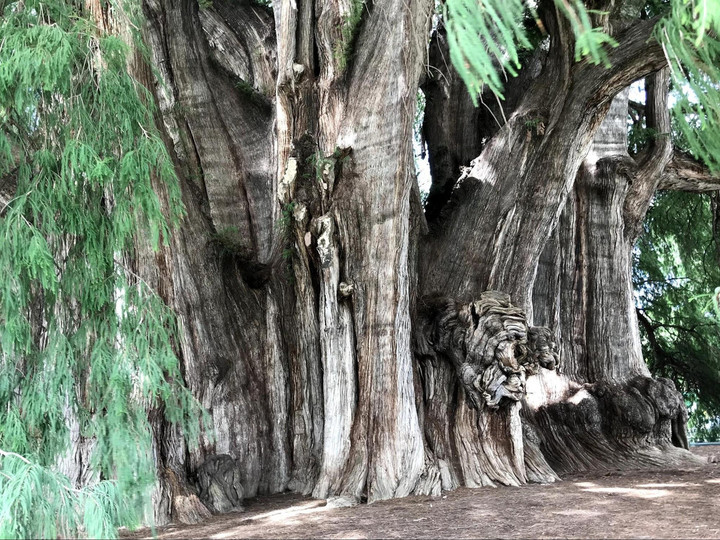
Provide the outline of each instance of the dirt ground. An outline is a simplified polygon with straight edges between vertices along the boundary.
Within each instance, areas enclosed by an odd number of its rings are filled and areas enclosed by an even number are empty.
[[[157,530],[160,539],[200,538],[489,538],[720,538],[720,465],[714,462],[696,469],[619,472],[568,477],[561,482],[549,485],[530,484],[518,488],[508,487],[472,489],[465,488],[443,494],[440,498],[412,497],[347,508],[329,508],[324,501],[289,494],[246,500],[246,512],[219,516],[203,524],[192,526],[171,526]],[[720,456],[720,446],[695,447],[692,451],[705,459],[710,455]],[[149,537],[146,529],[126,536],[134,538]]]

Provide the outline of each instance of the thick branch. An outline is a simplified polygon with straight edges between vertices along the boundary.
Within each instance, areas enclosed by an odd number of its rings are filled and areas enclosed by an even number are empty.
[[[539,47],[532,56],[523,59],[523,66],[518,76],[507,81],[504,89],[505,98],[502,102],[488,90],[481,95],[479,107],[474,106],[464,83],[451,63],[448,43],[445,29],[441,25],[434,33],[429,49],[429,66],[428,77],[422,87],[426,98],[426,105],[423,126],[423,135],[427,145],[432,184],[425,206],[426,218],[430,224],[441,218],[441,214],[459,180],[461,168],[466,166],[481,153],[484,142],[489,141],[502,127],[505,122],[514,112],[532,81],[539,76],[548,53]]]
[[[596,96],[593,101],[600,103],[605,100],[609,99],[638,79],[665,67],[667,63],[661,44],[653,36],[654,28],[660,18],[642,20],[631,26],[617,37],[619,45],[610,51],[608,57],[611,66],[608,68],[601,64],[597,65],[591,64],[588,59],[574,66],[574,80],[579,84],[590,82],[594,85]]]
[[[625,236],[632,242],[640,232],[641,225],[650,204],[653,194],[657,188],[661,175],[672,154],[672,142],[670,136],[670,117],[668,105],[669,75],[669,68],[665,68],[657,73],[646,78],[646,117],[647,127],[657,134],[653,139],[648,150],[640,161],[638,171],[630,187],[624,205]]]
[[[676,150],[673,154],[662,175],[659,181],[658,189],[682,191],[697,193],[720,191],[720,176],[712,174],[708,168],[700,162],[687,154]]]

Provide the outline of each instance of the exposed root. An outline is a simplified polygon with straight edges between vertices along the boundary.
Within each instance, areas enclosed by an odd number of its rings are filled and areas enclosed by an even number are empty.
[[[540,447],[549,464],[560,474],[574,473],[596,469],[625,469],[652,467],[693,466],[698,464],[697,459],[687,451],[685,428],[687,413],[682,397],[669,379],[637,376],[625,382],[603,382],[588,384],[568,393],[562,400],[527,411],[525,421],[540,437]]]

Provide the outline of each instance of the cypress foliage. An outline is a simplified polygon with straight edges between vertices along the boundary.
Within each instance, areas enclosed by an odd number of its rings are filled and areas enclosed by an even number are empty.
[[[533,48],[525,22],[530,16],[533,21],[540,21],[531,1],[516,0],[485,0],[479,3],[475,0],[447,0],[444,4],[444,18],[447,29],[451,61],[463,80],[476,107],[486,85],[498,98],[503,99],[503,76],[516,76],[520,66],[519,51]],[[616,46],[617,42],[600,28],[592,26],[590,14],[596,11],[586,9],[582,0],[554,0],[555,7],[570,23],[575,39],[575,57],[577,61],[587,57],[590,62],[608,64],[607,54],[603,46]]]
[[[673,379],[684,395],[690,411],[690,436],[696,440],[715,440],[720,433],[717,418],[720,414],[720,309],[716,286],[720,281],[720,269],[718,265],[720,246],[712,229],[713,213],[710,196],[679,192],[660,192],[653,202],[644,225],[644,232],[636,245],[633,279],[639,313],[644,355],[653,374]]]
[[[136,235],[147,235],[156,249],[183,214],[177,179],[170,158],[155,130],[152,117],[152,96],[127,73],[129,46],[116,36],[102,34],[90,21],[79,2],[27,0],[0,4],[4,13],[0,25],[0,177],[17,185],[11,200],[0,203],[0,494],[0,537],[115,536],[117,525],[137,525],[156,477],[146,408],[161,407],[170,421],[181,423],[191,437],[196,435],[199,407],[184,387],[173,345],[177,325],[171,312],[153,292],[125,266]],[[58,461],[70,448],[70,422],[77,422],[81,435],[91,441],[94,484],[80,489],[56,470]],[[165,184],[169,197],[170,215],[165,216],[152,184],[153,176]],[[112,5],[117,14],[134,17],[130,6]]]
[[[675,122],[687,141],[690,150],[714,172],[720,171],[720,26],[720,0],[648,0],[644,9],[646,15],[663,14],[656,27],[655,37],[663,45],[671,69],[674,86],[682,91],[673,108]],[[446,0],[444,14],[452,63],[465,83],[476,106],[485,86],[502,100],[503,76],[515,76],[520,66],[518,50],[531,48],[526,27],[523,23],[529,16],[537,20],[533,2],[518,0],[486,0],[478,4],[477,0]],[[594,27],[591,15],[602,13],[586,8],[582,0],[554,0],[555,7],[570,23],[575,39],[575,61],[586,58],[592,63],[609,65],[606,49],[618,44],[599,27]]]
[[[715,173],[720,173],[720,0],[672,0],[670,12],[658,25],[656,35],[663,45],[670,64],[674,87],[680,90],[673,110],[673,118],[678,129],[686,140],[689,150]]]

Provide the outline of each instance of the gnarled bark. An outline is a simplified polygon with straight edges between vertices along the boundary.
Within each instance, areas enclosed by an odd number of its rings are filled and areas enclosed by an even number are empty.
[[[569,23],[541,3],[550,46],[528,60],[529,69],[508,88],[507,121],[500,127],[499,110],[472,109],[456,74],[447,66],[442,30],[426,51],[433,5],[429,0],[390,0],[383,2],[280,0],[269,10],[248,1],[217,0],[201,10],[194,0],[145,0],[146,36],[157,71],[151,72],[138,61],[137,76],[155,90],[162,134],[175,163],[188,216],[157,254],[139,238],[134,261],[137,272],[179,314],[179,352],[186,384],[209,412],[214,437],[204,436],[196,449],[187,447],[180,433],[152,410],[155,452],[162,475],[155,495],[157,524],[173,518],[190,522],[216,512],[240,508],[241,498],[290,490],[316,496],[372,501],[412,494],[436,494],[455,487],[555,481],[558,472],[596,466],[622,455],[621,463],[659,463],[658,455],[682,439],[684,405],[667,382],[650,380],[639,353],[629,277],[633,236],[668,155],[658,147],[638,171],[625,152],[621,99],[605,127],[598,129],[616,93],[666,63],[660,46],[650,39],[654,20],[612,25],[621,3],[597,23],[613,29],[621,46],[610,52],[611,69],[574,60]],[[434,68],[424,86],[428,101],[425,129],[433,177],[426,224],[415,179],[411,141],[416,94],[428,59]]]
[[[556,231],[548,245],[539,269],[534,294],[535,320],[557,328],[563,362],[563,375],[542,373],[529,392],[525,419],[539,433],[540,447],[555,470],[561,473],[584,471],[592,468],[687,463],[693,462],[691,456],[674,447],[688,448],[684,425],[687,418],[684,401],[670,380],[652,379],[642,357],[631,280],[631,252],[644,216],[670,154],[671,146],[667,137],[656,139],[638,165],[630,158],[626,149],[627,91],[616,97],[608,115],[596,134],[593,146],[581,169]],[[663,70],[647,79],[648,124],[659,133],[669,133],[669,118],[667,104],[668,72]]]

